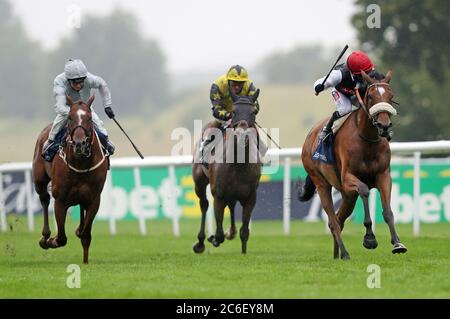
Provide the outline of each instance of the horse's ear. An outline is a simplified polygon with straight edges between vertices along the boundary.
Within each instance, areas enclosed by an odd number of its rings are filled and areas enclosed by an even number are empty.
[[[361,69],[361,74],[363,79],[366,83],[370,84],[374,83],[374,81],[367,73],[362,70]]]
[[[65,94],[67,102],[67,104],[70,106],[74,104],[72,103],[74,103],[72,98],[66,93]]]
[[[389,69],[389,70],[386,75],[384,79],[381,81],[384,83],[389,83],[391,79],[392,75],[392,69]]]
[[[86,103],[89,107],[90,109],[91,107],[91,106],[95,98],[95,94],[93,94],[93,95],[89,97],[88,101]]]
[[[253,102],[253,103],[257,100],[260,92],[260,91],[259,87],[251,97]]]

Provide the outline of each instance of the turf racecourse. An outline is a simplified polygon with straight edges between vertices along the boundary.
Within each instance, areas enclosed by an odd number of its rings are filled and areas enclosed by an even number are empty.
[[[148,222],[148,236],[138,235],[138,226],[136,222],[121,222],[117,225],[118,235],[110,236],[106,222],[99,221],[94,224],[89,265],[81,265],[82,249],[79,239],[74,236],[75,223],[70,217],[67,224],[68,244],[64,248],[44,251],[38,245],[42,219],[36,220],[36,231],[30,234],[26,229],[26,221],[9,215],[8,220],[12,228],[6,233],[0,233],[0,298],[450,298],[450,224],[422,225],[420,238],[412,237],[411,225],[399,225],[398,230],[401,238],[410,251],[404,255],[391,254],[387,225],[377,225],[376,232],[379,244],[376,250],[367,250],[361,245],[365,227],[348,222],[344,231],[344,241],[351,256],[351,261],[332,260],[332,237],[324,232],[324,223],[292,222],[290,236],[283,235],[281,221],[253,222],[247,255],[241,255],[239,238],[226,242],[217,249],[208,243],[202,256],[194,254],[192,248],[199,226],[197,220],[181,220],[181,237],[176,238],[172,235],[170,221]],[[68,264],[79,264],[81,268],[81,289],[69,289],[66,285]],[[369,264],[378,264],[381,270],[381,288],[368,289],[366,282],[371,273],[366,271]]]

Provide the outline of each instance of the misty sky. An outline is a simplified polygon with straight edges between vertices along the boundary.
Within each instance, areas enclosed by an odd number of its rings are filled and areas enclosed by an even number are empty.
[[[131,0],[43,0],[37,1],[21,0],[13,0],[14,13],[21,17],[30,36],[39,41],[47,48],[55,47],[62,36],[74,31],[67,26],[69,5],[74,4],[80,6],[82,14],[106,15],[118,6],[134,13],[138,18],[143,32],[146,36],[157,39],[167,57],[168,68],[172,71],[184,71],[192,69],[210,69],[238,63],[244,65],[252,65],[267,54],[277,50],[286,50],[301,44],[321,43],[326,46],[343,46],[347,43],[354,41],[355,33],[350,23],[350,17],[354,11],[353,0],[306,1],[294,0],[226,0],[222,1],[212,0],[161,0],[157,1]],[[80,25],[83,27],[83,18]]]

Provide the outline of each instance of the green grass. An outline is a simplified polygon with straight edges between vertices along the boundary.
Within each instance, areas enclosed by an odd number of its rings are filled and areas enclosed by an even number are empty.
[[[44,251],[38,246],[39,232],[29,233],[26,229],[26,221],[9,216],[8,220],[13,229],[0,234],[0,298],[248,298],[450,298],[450,228],[450,224],[422,225],[420,238],[414,238],[411,233],[411,225],[399,225],[398,230],[403,242],[410,249],[405,255],[392,255],[386,225],[377,225],[378,249],[370,251],[362,248],[363,226],[348,223],[344,231],[344,241],[352,258],[350,261],[332,260],[332,237],[325,233],[323,223],[292,222],[290,236],[283,235],[281,222],[253,222],[247,255],[240,254],[240,240],[227,241],[220,248],[214,248],[208,242],[203,255],[195,255],[192,250],[199,227],[197,220],[181,220],[181,237],[176,238],[172,235],[170,221],[148,221],[148,236],[138,235],[138,226],[136,222],[122,222],[118,224],[118,235],[110,236],[106,222],[98,221],[94,226],[89,265],[82,265],[82,250],[80,242],[73,233],[76,226],[72,219],[68,218],[67,229],[69,240],[66,247]],[[81,264],[81,288],[73,289],[66,288],[67,269],[68,264]],[[366,285],[368,264],[378,264],[381,268],[381,289],[369,289]],[[40,220],[35,224],[41,228]]]

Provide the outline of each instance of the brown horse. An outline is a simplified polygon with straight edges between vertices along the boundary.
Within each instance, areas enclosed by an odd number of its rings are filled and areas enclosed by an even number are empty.
[[[233,107],[231,123],[224,138],[218,128],[215,137],[215,150],[214,157],[208,166],[208,170],[194,158],[192,173],[195,184],[195,191],[199,199],[202,214],[200,231],[198,235],[198,242],[193,246],[194,253],[202,253],[205,248],[204,242],[205,238],[205,222],[206,214],[209,204],[206,194],[207,185],[210,184],[212,194],[214,198],[214,208],[216,223],[216,233],[207,239],[217,248],[226,239],[233,239],[237,233],[234,218],[234,209],[238,200],[243,208],[242,226],[240,230],[241,252],[245,255],[247,248],[247,243],[249,236],[249,224],[252,212],[256,202],[256,192],[261,174],[261,168],[262,164],[257,149],[257,132],[255,126],[255,116],[253,105],[259,95],[259,88],[253,96],[238,97],[232,93]],[[225,235],[222,226],[223,222],[224,210],[227,205],[230,209],[231,217],[231,226]]]
[[[303,145],[301,158],[308,175],[305,183],[300,183],[298,194],[299,200],[304,201],[309,200],[314,194],[316,188],[329,221],[329,227],[334,240],[334,258],[339,258],[339,250],[341,259],[350,258],[342,240],[341,235],[345,220],[352,214],[358,195],[362,198],[365,216],[364,223],[366,229],[363,244],[366,249],[375,249],[378,245],[372,229],[372,223],[369,212],[368,198],[370,189],[376,187],[380,192],[383,210],[383,217],[389,227],[393,248],[392,253],[403,253],[407,251],[406,247],[401,243],[394,226],[394,217],[390,206],[392,182],[390,172],[390,162],[391,154],[388,140],[391,136],[392,124],[390,116],[396,114],[396,110],[392,106],[393,93],[389,84],[393,72],[389,71],[384,79],[380,81],[371,78],[363,72],[363,78],[368,86],[363,99],[358,95],[361,107],[350,115],[335,136],[333,148],[336,159],[336,166],[312,160],[312,156],[318,143],[317,136],[326,121],[319,122],[310,132]],[[334,211],[331,193],[332,186],[342,193],[342,203],[336,215]]]
[[[90,97],[86,103],[82,101],[73,102],[70,97],[66,96],[70,108],[67,126],[67,138],[51,163],[44,160],[41,155],[43,145],[48,136],[51,126],[47,126],[40,134],[36,143],[33,162],[33,177],[35,188],[38,194],[43,208],[44,222],[41,239],[38,244],[44,249],[62,247],[66,245],[67,239],[65,231],[65,221],[68,208],[75,205],[80,205],[80,224],[75,233],[80,238],[83,249],[83,262],[88,263],[89,248],[91,241],[91,227],[100,204],[100,197],[104,184],[108,167],[108,162],[101,147],[99,139],[94,129],[91,113],[91,105],[95,96]],[[56,237],[50,238],[50,232],[48,217],[48,207],[51,198],[46,188],[51,180],[51,191],[55,201],[54,209],[58,232]]]

